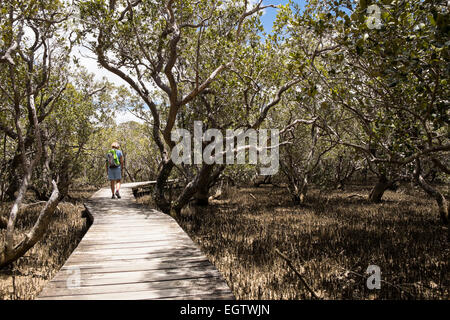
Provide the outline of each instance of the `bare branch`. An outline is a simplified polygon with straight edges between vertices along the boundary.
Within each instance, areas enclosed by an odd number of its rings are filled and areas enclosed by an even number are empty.
[[[301,81],[301,79],[294,79],[282,86],[277,92],[275,98],[263,107],[259,117],[251,127],[256,128],[260,126],[267,116],[268,112],[271,108],[279,103],[284,92],[286,91],[293,86]]]
[[[125,15],[128,11],[132,10],[132,8],[136,6],[142,2],[142,0],[137,0],[133,2],[128,2],[128,6],[122,11],[119,18],[118,17],[118,21],[122,21],[124,19]]]
[[[8,49],[6,49],[4,53],[0,51],[0,63],[4,63],[7,62],[11,64],[12,65],[16,65],[12,56],[13,52],[17,50],[19,47],[21,41],[24,34],[24,30],[23,29],[24,25],[23,20],[21,20],[18,35],[15,41],[10,45]]]
[[[319,118],[317,117],[309,120],[303,119],[297,119],[280,131],[280,134],[282,134],[291,129],[299,124],[313,124]]]
[[[306,288],[312,295],[314,298],[319,300],[321,299],[318,295],[311,287],[306,281],[302,275],[297,270],[293,265],[291,261],[286,255],[282,253],[276,248],[275,247],[275,252],[284,260],[285,260],[291,270],[293,270],[296,275],[298,276],[302,283]]]

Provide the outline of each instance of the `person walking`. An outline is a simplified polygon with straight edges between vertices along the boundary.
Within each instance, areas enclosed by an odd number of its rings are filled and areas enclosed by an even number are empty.
[[[116,198],[121,199],[120,193],[121,181],[121,173],[124,165],[123,155],[120,149],[119,143],[115,142],[111,144],[111,149],[107,152],[106,167],[107,175],[110,182],[112,194],[111,200]]]

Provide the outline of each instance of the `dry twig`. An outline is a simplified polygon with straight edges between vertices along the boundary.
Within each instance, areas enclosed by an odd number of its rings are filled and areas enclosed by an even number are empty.
[[[275,252],[282,258],[286,261],[288,265],[300,279],[303,284],[306,288],[312,295],[315,298],[320,300],[321,299],[306,281],[304,278],[297,270],[292,264],[291,260],[285,255],[282,253],[276,248],[275,247]]]

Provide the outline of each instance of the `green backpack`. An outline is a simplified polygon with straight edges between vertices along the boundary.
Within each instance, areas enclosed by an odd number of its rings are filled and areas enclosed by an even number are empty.
[[[107,156],[108,164],[110,168],[115,168],[120,166],[120,162],[115,149],[111,149],[110,151],[109,149]]]

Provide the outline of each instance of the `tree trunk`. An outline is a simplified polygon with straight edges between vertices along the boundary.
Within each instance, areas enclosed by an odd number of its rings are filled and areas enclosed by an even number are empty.
[[[19,243],[17,245],[13,245],[12,240],[13,242],[12,236],[8,239],[4,248],[2,252],[0,252],[0,268],[5,266],[15,261],[21,257],[41,239],[49,224],[51,216],[56,209],[58,204],[59,192],[56,184],[53,180],[53,190],[52,194],[50,198],[44,207],[41,211],[39,216],[36,222],[30,232],[26,234],[24,239]]]
[[[208,206],[209,188],[205,185],[201,185],[203,186],[199,186],[196,193],[194,194],[195,204],[199,206]]]
[[[288,180],[288,189],[291,195],[293,201],[295,205],[300,205],[305,203],[308,189],[308,178],[309,177],[305,176],[300,180],[293,178]]]
[[[301,181],[296,183],[290,188],[292,197],[294,204],[299,205],[301,205],[305,203],[308,189],[308,184],[307,177],[304,177]]]
[[[380,175],[378,181],[371,191],[369,195],[369,201],[374,202],[372,203],[377,203],[381,202],[383,194],[392,184],[392,182],[387,179],[385,175]]]
[[[26,169],[22,167],[22,157],[21,150],[20,146],[19,146],[14,157],[10,161],[8,165],[9,169],[8,172],[7,181],[9,181],[8,187],[5,193],[7,200],[14,201],[21,186],[21,176],[27,174],[23,171]],[[32,144],[34,139],[32,133],[28,133],[24,143],[24,150],[28,151]]]
[[[171,202],[166,199],[165,195],[165,191],[168,179],[174,166],[174,164],[170,158],[168,159],[163,159],[161,167],[159,171],[154,190],[154,199],[155,203],[159,210],[167,214],[169,214],[171,210]]]
[[[20,155],[16,155],[12,160],[10,164],[8,165],[10,169],[8,170],[6,180],[9,182],[4,194],[5,194],[6,201],[7,200],[13,201],[17,197],[17,193],[20,188],[20,184],[21,185],[18,171],[20,167]]]
[[[295,205],[300,204],[300,195],[297,176],[294,172],[292,165],[287,164],[284,160],[280,160],[280,164],[281,168],[287,179],[287,188],[291,196],[292,201]]]
[[[220,175],[224,169],[226,165],[216,165],[214,170],[210,173],[208,178],[208,182],[204,184],[198,186],[198,191],[194,194],[195,204],[201,206],[206,206],[210,203],[208,202],[210,189],[216,184]]]
[[[428,184],[421,174],[421,170],[420,161],[416,159],[416,165],[414,175],[415,180],[422,189],[430,196],[435,199],[438,205],[440,218],[443,224],[449,223],[448,209],[448,203],[444,195],[437,189]]]
[[[201,199],[199,196],[199,201],[208,204],[208,200],[207,196],[209,189],[211,174],[214,168],[214,165],[203,164],[200,170],[195,177],[194,180],[190,181],[176,200],[173,206],[172,215],[179,215],[182,209],[190,200],[194,196],[200,191],[198,196],[202,195]],[[206,199],[203,198],[206,192]]]
[[[59,201],[62,201],[68,194],[71,183],[71,172],[73,175],[73,168],[70,168],[70,163],[71,165],[70,158],[66,157],[63,162],[61,166],[59,177],[58,185],[57,185],[59,193]]]
[[[308,188],[308,179],[307,175],[305,175],[300,186],[299,191],[299,202],[300,204],[304,204],[306,199]]]
[[[445,197],[441,192],[434,188],[425,181],[422,176],[419,176],[418,183],[425,192],[435,199],[438,205],[440,218],[442,222],[446,224],[449,220],[448,211],[448,203]]]
[[[5,240],[5,248],[4,252],[9,252],[13,250],[14,235],[15,225],[19,208],[24,199],[31,177],[34,163],[32,162],[27,166],[26,171],[23,177],[19,191],[11,209],[9,215]],[[0,255],[0,261],[2,261],[1,254]]]

